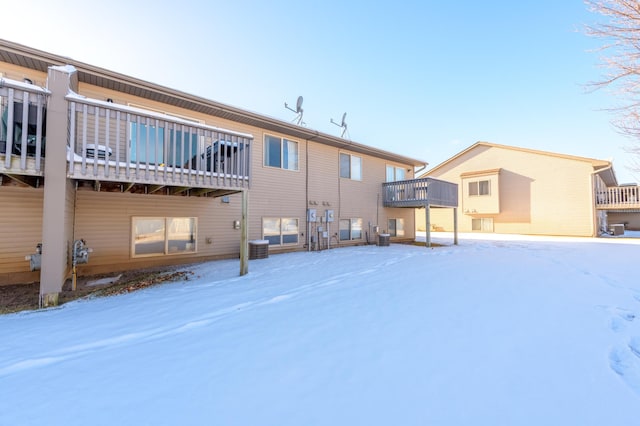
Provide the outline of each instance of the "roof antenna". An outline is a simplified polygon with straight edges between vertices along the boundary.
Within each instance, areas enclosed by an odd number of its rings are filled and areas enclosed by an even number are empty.
[[[307,124],[303,121],[302,122],[303,112],[302,105],[303,101],[303,97],[299,96],[297,99],[296,105],[296,109],[294,110],[293,108],[289,107],[287,103],[285,102],[284,104],[285,108],[296,113],[298,115],[291,121],[294,121],[297,125],[301,125],[303,126]]]
[[[345,112],[342,116],[341,123],[339,124],[332,119],[330,120],[332,124],[342,128],[341,138],[344,138],[345,133],[347,133],[347,124],[345,120],[346,118],[347,113]]]

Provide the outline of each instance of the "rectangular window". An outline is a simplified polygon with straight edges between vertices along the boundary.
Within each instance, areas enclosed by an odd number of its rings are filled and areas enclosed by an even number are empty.
[[[340,153],[340,177],[347,178],[354,180],[362,180],[362,159],[356,156],[348,154]]]
[[[485,232],[493,232],[493,218],[473,218],[472,221],[472,231]]]
[[[388,222],[388,233],[393,237],[402,237],[405,235],[404,224],[404,219],[400,218],[396,219],[389,219]]]
[[[360,218],[355,218],[353,219],[340,219],[339,224],[339,236],[340,240],[344,241],[353,240],[358,240],[363,238],[362,225],[363,227],[363,220]]]
[[[386,168],[386,182],[390,182],[399,181],[405,180],[405,169],[401,167],[397,167],[389,165],[387,165]]]
[[[469,185],[469,196],[475,196],[490,195],[490,180],[483,180],[481,181],[469,182],[468,187]]]
[[[263,238],[268,241],[270,245],[285,245],[298,244],[299,226],[299,222],[297,218],[263,218]]]
[[[299,165],[298,144],[297,142],[269,135],[265,135],[264,144],[264,165],[266,166],[280,168],[290,170],[299,170]]]
[[[134,217],[132,220],[132,238],[133,242],[132,253],[132,257],[145,256],[155,256],[173,254],[196,253],[196,239],[197,221],[195,217],[158,217],[148,218]]]

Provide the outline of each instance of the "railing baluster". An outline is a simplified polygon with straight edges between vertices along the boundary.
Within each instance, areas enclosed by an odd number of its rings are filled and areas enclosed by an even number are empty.
[[[183,182],[184,174],[184,155],[185,133],[185,126],[183,123],[181,126],[181,140],[179,156],[180,162],[179,160],[179,164],[181,168],[180,179],[181,184]]]
[[[145,120],[145,154],[146,152],[145,159],[145,180],[149,180],[149,171],[151,155],[150,154],[150,120],[148,116]]]
[[[171,161],[172,159],[172,181],[175,182],[176,180],[176,173],[177,151],[177,125],[175,122],[171,124],[171,128],[172,128],[170,141],[172,142],[170,147],[172,154]]]
[[[140,138],[141,134],[140,126],[141,122],[139,115],[136,115],[136,134],[135,132],[136,137],[135,152],[135,177],[139,179],[140,161],[139,154],[143,151],[140,146],[141,142]]]
[[[95,105],[94,110],[94,140],[93,145],[94,143],[93,156],[93,166],[94,176],[98,176],[98,162],[99,154],[98,156],[99,148],[99,123],[100,119],[99,112],[99,107]]]
[[[125,138],[126,136],[125,145],[126,149],[125,150],[125,175],[128,181],[130,178],[130,173],[131,157],[132,153],[131,152],[133,148],[132,143],[131,126],[132,128],[131,115],[132,114],[128,113],[126,114],[125,129]]]
[[[35,168],[36,172],[40,172],[41,168],[42,156],[41,148],[42,150],[42,136],[43,114],[43,95],[39,94],[37,97],[36,137]]]
[[[169,155],[170,144],[169,143],[169,127],[170,127],[169,123],[165,121],[163,124],[163,147],[164,169],[164,182],[167,182],[167,178]]]
[[[69,120],[70,124],[69,133],[69,144],[67,147],[68,153],[67,157],[68,162],[69,174],[71,176],[75,175],[75,154],[76,132],[76,103],[71,101],[70,105]]]
[[[12,153],[13,149],[14,129],[14,125],[7,125],[7,138],[5,148],[5,167],[10,170],[11,167]],[[14,97],[14,89],[9,87],[8,92],[8,102],[7,106],[8,110],[7,117],[7,123],[14,123],[14,110],[15,106]]]
[[[81,173],[83,176],[86,175],[86,166],[87,162],[86,161],[87,151],[86,147],[87,143],[86,139],[87,135],[87,120],[88,108],[87,104],[83,104],[83,111],[82,134],[82,148],[81,150],[82,156]]]
[[[159,141],[159,134],[160,132],[159,121],[157,118],[155,121],[155,130],[154,134],[155,134],[154,142],[155,150],[154,149],[155,156],[154,163],[155,161],[154,174],[154,180],[157,181],[158,179],[158,168],[159,168],[162,161],[160,161],[159,154],[160,150]]]
[[[23,171],[26,170],[26,161],[28,146],[27,142],[28,140],[28,135],[29,103],[29,92],[23,92],[22,114],[21,143],[20,167]]]
[[[115,153],[116,151],[115,158],[115,173],[117,177],[119,177],[120,169],[120,157],[121,135],[121,115],[120,111],[116,111],[116,130]]]
[[[105,177],[109,177],[110,161],[110,113],[111,109],[105,108],[105,163],[104,165]]]

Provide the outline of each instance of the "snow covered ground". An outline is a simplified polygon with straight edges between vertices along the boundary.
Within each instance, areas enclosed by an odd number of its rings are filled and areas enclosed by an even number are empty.
[[[442,425],[637,425],[640,401],[640,239],[618,238],[595,239],[460,235],[460,245],[429,249],[413,245],[370,246],[278,255],[250,262],[250,274],[240,278],[238,261],[221,261],[192,266],[193,280],[173,283],[126,295],[73,302],[59,308],[0,316],[0,425],[10,425]],[[451,244],[451,236],[440,233],[433,241]]]

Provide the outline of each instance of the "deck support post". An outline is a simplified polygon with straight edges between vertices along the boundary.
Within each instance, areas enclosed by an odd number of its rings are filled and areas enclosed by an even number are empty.
[[[42,262],[41,266],[39,299],[41,307],[57,305],[59,294],[70,271],[69,259],[70,242],[74,240],[73,227],[74,210],[72,204],[67,200],[74,200],[75,187],[67,177],[67,167],[66,148],[69,131],[68,127],[69,119],[68,105],[65,96],[71,91],[77,92],[78,80],[75,69],[64,67],[50,67],[48,71],[47,84],[51,94],[48,103],[46,126],[47,130],[46,163],[44,170],[45,182],[43,193],[42,226]]]
[[[458,220],[457,209],[455,206],[453,209],[453,215],[454,235],[454,245],[458,245]]]
[[[431,248],[431,230],[430,211],[430,207],[429,203],[425,203],[425,208],[426,232],[425,247]]]
[[[248,213],[248,190],[243,190],[241,194],[242,195],[241,210],[241,221],[240,254],[240,276],[246,275],[248,272],[248,225],[247,221]]]

